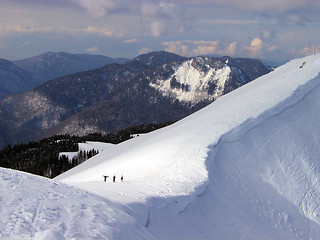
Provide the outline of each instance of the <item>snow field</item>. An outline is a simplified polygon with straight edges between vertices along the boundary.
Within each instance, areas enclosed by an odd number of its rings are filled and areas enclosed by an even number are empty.
[[[152,239],[145,229],[141,226],[118,205],[107,200],[82,190],[41,177],[16,171],[0,168],[1,189],[0,194],[1,203],[0,239],[33,239],[46,240],[69,239]]]
[[[164,229],[177,225],[181,220],[180,214],[188,212],[191,217],[200,217],[195,209],[202,205],[207,205],[207,201],[212,201],[212,197],[222,196],[226,194],[223,190],[230,189],[231,194],[215,204],[225,210],[233,208],[236,213],[228,211],[224,218],[222,212],[220,218],[212,217],[221,211],[210,205],[207,210],[209,220],[217,224],[218,229],[214,228],[214,233],[206,228],[202,230],[205,238],[228,236],[232,239],[261,239],[264,234],[266,239],[277,237],[281,239],[298,239],[302,236],[318,233],[318,227],[310,229],[310,216],[301,210],[283,209],[284,203],[272,205],[273,199],[269,200],[259,189],[262,185],[271,196],[275,194],[272,189],[279,183],[274,183],[276,178],[269,170],[275,166],[252,167],[258,162],[267,161],[264,154],[257,153],[257,158],[251,160],[248,170],[239,163],[229,160],[224,168],[210,166],[219,163],[224,164],[223,159],[234,159],[228,152],[233,152],[234,145],[229,146],[231,150],[223,150],[220,155],[212,154],[222,146],[224,137],[233,131],[241,131],[246,125],[251,126],[263,121],[271,115],[278,116],[288,105],[295,109],[295,104],[317,84],[320,64],[319,56],[311,56],[305,59],[297,59],[254,81],[220,98],[209,106],[169,127],[126,142],[114,147],[111,152],[99,154],[88,164],[61,175],[56,179],[82,187],[84,182],[93,182],[87,189],[96,193],[126,204],[130,203],[139,202],[148,206],[149,231],[160,239],[175,239],[181,237],[181,231],[173,231],[170,236],[163,236],[163,229],[157,227],[163,223],[164,218],[174,219],[166,223]],[[126,187],[122,192],[130,192],[134,189],[135,195],[124,194],[119,198],[113,196],[117,195],[115,188],[106,194],[95,189],[93,181],[100,181],[91,176],[101,168],[108,169],[114,173],[123,172],[127,180]],[[256,154],[251,147],[256,143],[252,140],[243,146],[244,151],[236,153],[240,156]],[[256,175],[252,177],[259,180],[259,185],[246,185],[253,179],[244,177],[250,172],[260,172],[259,179]],[[249,212],[257,208],[251,220],[236,212],[242,208]],[[196,230],[182,234],[183,237],[197,235],[202,228],[197,223]],[[266,138],[271,134],[270,138],[274,137],[272,129],[267,131],[262,129],[258,136]],[[288,224],[288,212],[296,217],[293,225]],[[251,200],[245,197],[244,193],[248,194],[253,186],[255,190]],[[224,222],[232,222],[232,231],[228,232],[228,227],[220,225]],[[282,138],[283,143],[294,137],[290,130],[285,136],[289,139]],[[194,220],[189,221],[183,218],[182,222],[191,226],[195,224]],[[262,229],[266,222],[270,222],[268,230]],[[287,188],[287,182],[285,181],[278,188]],[[297,223],[304,222],[306,227],[299,228]],[[283,119],[282,124],[288,124],[288,116]],[[304,61],[308,61],[303,69],[299,68]],[[235,199],[242,199],[241,204],[235,203]],[[257,220],[260,224],[260,229],[254,224]],[[301,122],[296,125],[292,125],[292,129],[296,129]],[[235,209],[230,205],[239,205],[239,209]],[[283,197],[281,190],[276,193]],[[299,207],[299,203],[289,202]],[[256,229],[256,233],[252,235],[252,229]],[[225,174],[231,178],[225,180]],[[221,193],[217,194],[217,189],[221,189]],[[270,151],[269,155],[274,151],[269,147]],[[281,149],[275,149],[277,154]],[[246,201],[253,201],[249,205]],[[212,174],[214,171],[221,174]],[[288,226],[294,230],[289,231]],[[238,164],[239,168],[234,168]],[[269,186],[264,187],[269,182]],[[266,208],[264,212],[261,208]]]
[[[320,55],[315,55],[300,59],[296,59],[268,74],[220,98],[209,106],[170,126],[111,147],[58,177],[53,181],[0,168],[2,189],[0,198],[6,207],[0,207],[2,217],[0,221],[1,237],[34,237],[59,239],[200,239],[248,240],[291,239],[318,239],[320,235],[320,163],[319,159],[320,129]],[[116,183],[102,181],[105,174],[110,176],[117,175]],[[120,175],[124,175],[124,182],[119,181]]]

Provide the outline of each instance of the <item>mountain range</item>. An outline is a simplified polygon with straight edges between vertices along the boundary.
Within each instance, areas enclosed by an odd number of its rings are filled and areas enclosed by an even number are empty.
[[[219,58],[200,57],[186,58],[166,52],[156,52],[139,56],[131,61],[121,64],[114,63],[103,67],[58,78],[48,81],[31,91],[18,95],[10,96],[0,102],[0,146],[33,140],[58,134],[64,134],[85,135],[92,132],[99,132],[104,133],[113,132],[130,126],[148,123],[158,123],[178,120],[196,111],[225,94],[251,81],[257,77],[270,72],[259,60],[251,59],[234,59],[229,57]]]
[[[22,93],[30,90],[40,85],[49,80],[59,77],[75,73],[101,67],[113,63],[124,63],[130,59],[118,58],[115,59],[100,55],[78,54],[72,54],[64,52],[47,52],[40,55],[26,59],[13,61],[12,62],[5,60],[0,60],[0,99],[12,94]]]
[[[11,62],[4,59],[0,59],[0,99],[2,99],[9,95],[13,94],[22,93],[28,90],[30,90],[39,85],[39,81],[30,73],[18,67]]]
[[[40,240],[89,239],[107,239],[172,240],[179,239],[268,240],[272,239],[285,240],[318,239],[320,235],[320,160],[320,123],[320,54],[294,60],[255,80],[223,96],[200,110],[169,126],[118,144],[103,149],[96,155],[52,180],[12,170],[0,168],[1,189],[0,228],[2,239],[36,239]]]

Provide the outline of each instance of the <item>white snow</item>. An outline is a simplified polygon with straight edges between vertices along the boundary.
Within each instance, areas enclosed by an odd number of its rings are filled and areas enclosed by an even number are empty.
[[[58,158],[62,157],[60,156],[64,156],[68,157],[69,161],[72,162],[72,159],[80,154],[80,151],[85,151],[87,152],[91,150],[95,150],[101,152],[113,146],[114,146],[114,144],[101,142],[89,141],[84,142],[86,143],[78,143],[79,150],[76,152],[60,152]]]
[[[136,134],[132,134],[131,133],[130,138],[135,138],[145,134],[145,133],[140,134],[142,133],[138,133]]]
[[[71,162],[73,161],[71,160],[79,155],[79,152],[60,152],[58,156],[59,159],[60,157],[64,156],[68,157],[70,163]]]
[[[223,92],[225,83],[229,78],[231,71],[230,67],[225,64],[223,68],[215,69],[206,64],[202,58],[198,58],[196,59],[191,59],[182,63],[174,69],[174,73],[167,79],[160,79],[155,82],[157,83],[150,83],[150,86],[161,91],[164,96],[170,96],[174,97],[180,101],[189,102],[194,105],[204,100],[213,100],[223,95]],[[173,78],[180,84],[184,84],[189,89],[175,88],[171,87],[170,83]],[[217,85],[217,89],[215,91],[212,95],[208,94],[209,84],[213,82]],[[198,69],[194,66],[196,64],[195,61],[201,61],[203,65],[207,68],[207,71],[202,71]]]
[[[0,169],[1,184],[0,229],[1,237],[51,239],[229,239],[319,239],[320,233],[320,82],[320,55],[314,55],[301,59],[296,59],[228,94],[221,97],[207,107],[170,126],[113,146],[65,173],[57,177],[54,181],[10,170]],[[108,175],[107,183],[103,181],[103,175]],[[112,183],[112,175],[116,175],[116,182]],[[124,175],[124,182],[120,181],[120,175]]]
[[[109,148],[114,146],[114,144],[101,142],[91,141],[87,141],[84,143],[79,143],[79,151],[89,151],[94,149],[99,151],[100,152],[104,151],[105,150],[109,149]]]
[[[77,152],[60,152],[58,158],[64,156],[68,157],[70,163],[72,163],[72,159],[77,157],[79,156],[81,151],[90,152],[88,151],[95,150],[101,152],[110,148],[114,146],[114,144],[110,143],[99,142],[91,141],[87,141],[83,143],[78,143],[79,149]]]
[[[0,168],[1,189],[0,194],[1,203],[0,210],[1,214],[0,223],[0,239],[29,239],[48,240],[83,239],[152,239],[146,229],[138,223],[136,219],[128,215],[122,207],[105,199],[76,188],[44,178],[11,170]]]

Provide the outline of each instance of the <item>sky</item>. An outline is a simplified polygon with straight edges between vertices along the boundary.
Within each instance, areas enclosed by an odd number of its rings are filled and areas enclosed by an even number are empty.
[[[184,56],[215,55],[258,58],[270,61],[285,62],[294,58],[313,54],[315,44],[320,52],[320,4],[319,0],[216,0],[113,0],[0,0],[0,58],[11,60],[16,60],[34,56],[49,51],[59,52],[99,54],[111,57],[119,57],[132,58],[144,53],[163,50],[175,53]]]

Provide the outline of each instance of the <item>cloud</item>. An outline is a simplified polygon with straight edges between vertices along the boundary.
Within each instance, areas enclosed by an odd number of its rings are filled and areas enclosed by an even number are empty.
[[[262,44],[262,40],[259,38],[257,37],[253,39],[250,45],[251,48],[257,49],[261,49]]]
[[[306,56],[311,55],[314,53],[314,48],[312,47],[305,46],[307,47],[304,47],[300,49],[290,49],[289,51],[293,56],[302,57]]]
[[[225,6],[238,8],[238,9],[259,11],[271,10],[280,11],[289,11],[309,8],[315,7],[320,8],[318,0],[303,0],[305,1],[297,0],[261,0],[257,1],[249,0],[240,0],[242,1],[236,0],[185,0],[184,2],[187,4],[207,4]],[[179,0],[175,0],[175,2],[179,2]]]
[[[268,49],[269,52],[272,52],[277,50],[280,48],[277,46],[269,46]]]
[[[190,54],[189,49],[187,45],[187,43],[190,41],[167,41],[169,42],[165,42],[161,43],[164,45],[166,51],[173,53],[174,53],[185,56],[191,56],[191,52]]]
[[[276,30],[272,29],[273,28],[268,27],[264,24],[259,24],[259,38],[264,41],[271,41],[276,39],[277,38],[276,35]]]
[[[32,33],[53,33],[51,34],[58,33],[82,33],[95,34],[102,35],[109,38],[119,38],[123,37],[123,34],[114,31],[106,28],[97,27],[93,26],[89,26],[84,28],[70,28],[62,26],[59,27],[55,26],[44,26],[33,24],[25,24],[27,25],[22,25],[12,26],[9,28],[0,28],[0,34],[3,35],[7,35],[11,33],[27,34]]]
[[[246,56],[254,58],[267,58],[272,56],[276,58],[277,59],[281,59],[284,57],[281,55],[285,55],[284,49],[283,49],[276,45],[272,45],[269,43],[264,41],[258,37],[256,37],[250,42],[250,46],[241,46],[243,47],[237,51],[243,56]]]
[[[178,54],[185,56],[189,56],[204,55],[218,53],[219,42],[217,41],[194,41],[187,40],[183,41],[173,41],[163,42],[166,51]]]
[[[20,45],[15,47],[15,49],[21,49],[29,45],[30,43],[30,41],[26,41],[24,42]]]
[[[115,4],[113,0],[73,0],[73,2],[74,2],[80,6],[85,9],[92,15],[97,17],[101,17],[110,13],[111,12],[115,11],[117,9],[117,5]]]
[[[149,33],[152,37],[159,37],[169,33],[175,33],[180,32],[183,30],[185,23],[183,23],[183,20],[185,13],[183,13],[183,5],[180,5],[179,9],[176,4],[171,3],[162,1],[156,3],[148,2],[143,2],[140,7],[141,18],[144,25],[148,27]]]
[[[156,37],[157,37],[161,36],[164,32],[166,28],[165,27],[163,23],[158,21],[159,22],[154,22],[150,23],[150,30],[151,36]]]
[[[173,17],[174,14],[175,4],[171,3],[161,2],[157,4],[143,2],[141,5],[141,12],[142,16],[146,17],[155,18],[160,18]]]
[[[76,33],[85,34],[92,34],[101,35],[108,38],[122,38],[124,34],[117,32],[115,32],[112,30],[105,28],[90,26],[82,28],[76,28],[60,26],[43,26],[35,24],[27,24],[25,25],[17,25],[15,26],[13,25],[6,28],[1,28],[0,26],[0,35],[5,36],[7,36],[15,34],[48,34],[58,36],[63,35],[67,35],[69,36]]]
[[[139,55],[144,54],[151,52],[152,52],[152,50],[148,48],[141,48],[138,53]]]
[[[255,0],[184,0],[183,3],[186,8],[192,8],[196,6],[201,11],[205,12],[205,9],[219,9],[225,18],[233,18],[227,16],[236,16],[247,19],[256,19],[263,18],[272,21],[276,20],[277,24],[289,24],[302,25],[313,21],[313,19],[319,19],[320,5],[318,0]],[[172,1],[178,4],[180,0],[174,0]],[[215,17],[213,14],[213,20]]]
[[[106,37],[110,37],[111,38],[116,37],[114,38],[119,38],[123,37],[123,34],[114,32],[113,30],[110,30],[106,28],[94,27],[95,26],[90,26],[86,28],[82,28],[76,29],[74,31],[90,33],[102,35]]]
[[[91,47],[89,48],[88,49],[87,47],[86,52],[93,53],[97,53],[101,51],[98,47]]]
[[[122,42],[126,43],[132,43],[137,42],[137,39],[128,39]]]
[[[236,55],[237,47],[237,42],[235,41],[231,43],[227,46],[227,47],[225,51],[225,55],[224,53],[223,55],[233,56]]]
[[[246,47],[247,50],[249,50],[251,57],[257,57],[261,55],[262,44],[262,40],[259,38],[257,37],[253,39],[250,44],[250,47]]]
[[[196,48],[192,50],[193,55],[203,55],[216,53],[218,49],[218,46],[219,42],[217,41],[193,41],[192,44],[196,46]]]
[[[72,6],[72,2],[71,4],[69,0],[53,0],[55,1],[49,0],[27,0],[29,1],[21,0],[10,0],[11,3],[13,3],[27,5],[35,5],[35,4],[39,5],[56,6],[61,6],[65,7],[68,6]]]
[[[192,55],[189,50],[188,45],[187,47],[186,41],[171,41],[169,42],[163,42],[164,48],[165,46],[165,51],[167,51],[173,53],[174,53],[185,56],[190,56]]]
[[[52,26],[48,26],[30,25],[18,25],[15,27],[16,28],[11,30],[12,32],[21,33],[29,33],[46,32],[51,32],[56,30],[56,28]]]
[[[306,15],[296,14],[298,13],[294,13],[288,12],[290,13],[285,13],[277,17],[277,20],[279,24],[286,24],[301,25],[305,25],[309,20],[307,16]]]
[[[238,43],[234,41],[229,44],[219,43],[221,42],[217,40],[213,41],[194,41],[186,40],[184,41],[172,41],[164,42],[162,43],[165,48],[166,51],[178,54],[184,56],[191,56],[208,55],[212,54],[221,55],[236,56],[239,52],[237,47]],[[251,48],[256,48],[255,43],[252,44],[255,45]]]

